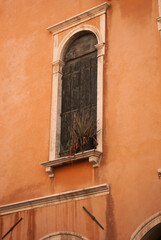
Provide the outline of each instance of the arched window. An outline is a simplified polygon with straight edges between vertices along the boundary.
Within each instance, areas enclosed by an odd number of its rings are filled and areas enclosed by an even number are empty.
[[[130,240],[161,240],[161,212],[158,212],[158,213],[152,216],[148,219],[142,224],[138,227],[131,237]]]
[[[142,239],[143,240],[161,240],[161,223],[157,225],[151,229],[146,234]]]
[[[74,41],[69,45],[64,56],[64,64],[62,72],[62,80],[61,119],[61,129],[60,152],[60,156],[67,155],[70,151],[70,147],[72,143],[72,138],[74,133],[72,128],[76,117],[78,118],[80,126],[78,127],[82,127],[83,121],[87,124],[84,128],[81,133],[91,126],[93,133],[90,135],[96,133],[97,111],[97,50],[95,46],[97,44],[97,40],[96,36],[92,33],[87,31],[82,31],[77,34]],[[91,143],[87,145],[85,151],[96,147]],[[91,124],[89,127],[89,120]]]
[[[67,105],[66,101],[70,101],[70,107],[71,105],[71,97],[76,100],[72,101],[72,105],[71,109],[75,109],[75,113],[85,112],[85,108],[80,112],[80,106],[85,105],[89,97],[94,98],[93,103],[90,100],[89,105],[91,105],[89,117],[96,115],[93,119],[96,125],[97,135],[97,143],[96,150],[99,155],[102,151],[102,129],[103,107],[103,59],[105,52],[105,45],[104,41],[105,35],[105,19],[103,14],[101,22],[104,24],[100,32],[96,27],[89,25],[82,25],[77,27],[72,30],[59,42],[58,35],[54,35],[53,68],[53,78],[52,93],[51,116],[50,141],[49,156],[49,161],[52,161],[68,154],[71,140],[71,131],[70,126],[73,121],[71,113],[71,119],[68,124],[68,118],[63,122],[65,104]],[[80,76],[82,76],[83,81],[86,77],[90,80],[82,86],[87,93],[82,96],[77,104],[77,92],[81,93],[81,87],[77,88],[75,85],[72,92],[69,89],[69,93],[63,93],[64,89],[72,87],[70,86],[78,82],[70,79],[63,83],[64,78],[68,78],[71,73],[72,78],[77,78],[78,81]],[[46,170],[49,174],[50,178],[54,176],[52,168],[47,166]],[[90,61],[86,61],[86,57],[88,57],[92,55]],[[83,63],[77,63],[80,59],[85,60]],[[95,78],[96,82],[91,84],[91,80]],[[75,62],[74,71],[73,70],[72,61]],[[84,70],[78,67],[80,64],[83,68],[83,64],[84,64]],[[79,105],[78,111],[77,112],[75,104]],[[61,102],[65,97],[65,103]],[[76,52],[76,45],[79,46]],[[92,85],[89,89],[88,84]],[[85,72],[83,78],[83,70]],[[66,97],[70,94],[70,98]],[[99,166],[97,164],[92,166]],[[72,71],[69,74],[68,71]],[[90,90],[90,96],[88,95]],[[96,102],[96,108],[94,106]],[[65,117],[67,118],[67,112]],[[65,136],[62,135],[63,132]],[[82,73],[81,75],[78,72]],[[96,157],[98,161],[97,155]]]
[[[97,148],[96,149],[88,151],[83,151],[82,154],[76,154],[74,157],[75,161],[82,159],[88,159],[91,164],[95,167],[99,167],[103,150],[103,144],[102,140],[103,132],[103,78],[106,35],[106,12],[110,5],[106,2],[97,6],[47,28],[48,31],[53,34],[53,38],[54,42],[53,47],[53,60],[52,64],[53,68],[52,87],[51,117],[49,151],[49,161],[42,163],[50,177],[54,177],[54,168],[63,164],[71,163],[73,157],[71,156],[65,157],[70,150],[70,146],[73,147],[71,134],[72,130],[70,128],[76,115],[80,116],[85,115],[87,122],[91,122],[87,119],[93,119],[93,124],[95,127],[95,144],[92,143],[92,146],[86,148],[89,149]],[[79,152],[79,148],[74,152],[75,153]],[[75,61],[75,64],[70,64]],[[92,57],[91,58],[87,60],[88,57]],[[97,21],[93,21],[94,18]],[[69,76],[71,73],[71,79]],[[66,93],[66,87],[68,90]]]

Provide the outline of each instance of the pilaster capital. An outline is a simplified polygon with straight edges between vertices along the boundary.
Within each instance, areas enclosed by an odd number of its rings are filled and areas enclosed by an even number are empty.
[[[61,60],[56,60],[58,61],[54,61],[52,64],[53,68],[53,74],[60,73],[62,74],[62,69],[65,63],[65,62]]]
[[[105,43],[99,43],[101,44],[96,44],[95,47],[97,50],[97,57],[103,56],[105,53]]]

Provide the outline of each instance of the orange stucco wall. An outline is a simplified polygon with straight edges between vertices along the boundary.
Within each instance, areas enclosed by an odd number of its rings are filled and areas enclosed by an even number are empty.
[[[108,2],[112,5],[107,11],[106,42],[106,54],[104,58],[103,109],[103,156],[101,166],[95,169],[87,162],[83,162],[55,169],[55,179],[50,179],[40,163],[48,161],[51,100],[53,45],[53,38],[46,28],[100,4],[104,2],[103,0],[62,0],[58,1],[32,0],[27,1],[15,0],[1,1],[0,6],[1,35],[0,40],[1,66],[0,77],[1,100],[0,104],[1,108],[0,169],[0,205],[15,202],[95,185],[105,183],[110,183],[110,196],[85,200],[86,204],[92,205],[105,228],[104,232],[95,227],[85,216],[78,218],[76,213],[79,209],[81,202],[74,202],[15,214],[1,217],[1,235],[5,232],[18,216],[25,216],[24,227],[14,233],[13,238],[19,240],[28,231],[32,232],[26,239],[37,239],[55,231],[67,231],[76,232],[92,240],[128,240],[132,234],[140,224],[152,215],[161,210],[161,181],[157,176],[157,169],[161,167],[161,65],[161,41],[156,22],[158,15],[158,0],[141,1],[137,0],[112,0]],[[36,230],[32,230],[31,216],[34,211]],[[63,225],[61,225],[61,219],[63,215],[63,207],[66,212]],[[98,21],[94,18],[93,22],[98,28]],[[66,32],[59,34],[61,40]],[[57,215],[50,214],[56,211]],[[84,218],[87,222],[86,228]]]
[[[102,226],[102,227],[106,228],[106,217],[108,201],[106,195],[101,197],[97,197],[86,200],[83,200],[68,202],[62,204],[40,208],[33,209],[29,211],[26,211],[12,214],[8,216],[1,217],[0,223],[1,229],[0,233],[2,236],[22,217],[22,221],[18,224],[9,236],[12,236],[12,239],[21,240],[21,239],[26,240],[40,239],[50,234],[58,232],[63,232],[76,233],[89,239],[97,240],[98,239],[107,239],[107,232],[101,229],[89,216],[82,208],[84,206],[92,213]]]

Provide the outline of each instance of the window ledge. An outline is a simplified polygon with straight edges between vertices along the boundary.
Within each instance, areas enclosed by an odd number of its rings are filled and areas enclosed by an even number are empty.
[[[49,177],[54,177],[54,168],[58,167],[62,165],[65,165],[73,163],[79,161],[79,160],[88,159],[88,160],[93,166],[94,167],[99,167],[100,162],[101,160],[102,152],[101,152],[97,150],[93,149],[91,150],[85,151],[77,153],[73,155],[57,158],[57,159],[41,163],[46,169],[46,171],[49,175]]]

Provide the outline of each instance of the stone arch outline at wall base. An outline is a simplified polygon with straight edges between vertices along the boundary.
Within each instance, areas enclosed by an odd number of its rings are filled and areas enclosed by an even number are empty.
[[[146,233],[152,229],[154,227],[160,223],[161,223],[161,212],[158,212],[158,213],[152,216],[148,219],[142,224],[138,227],[131,237],[130,240],[140,240],[144,237]]]
[[[88,239],[82,236],[72,232],[55,232],[57,233],[53,233],[46,236],[40,239],[41,240],[49,240],[47,239],[51,240],[49,239],[53,240],[51,239],[55,240],[53,239],[57,240],[57,237],[60,236],[60,237],[63,236],[67,235],[68,237],[71,236],[71,240],[74,240],[73,236],[74,237],[75,237],[76,240],[80,240],[78,239],[83,240],[88,240]]]

